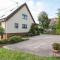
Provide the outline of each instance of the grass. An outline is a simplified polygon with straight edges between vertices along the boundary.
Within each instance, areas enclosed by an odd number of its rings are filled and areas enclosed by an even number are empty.
[[[60,60],[60,58],[54,57],[42,57],[34,55],[29,53],[21,52],[13,51],[2,48],[0,48],[0,60]]]

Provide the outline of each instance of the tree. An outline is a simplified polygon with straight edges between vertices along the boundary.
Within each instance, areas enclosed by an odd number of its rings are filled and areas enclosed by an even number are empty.
[[[57,14],[58,20],[56,26],[56,33],[60,34],[60,9],[58,9],[58,13]]]
[[[0,30],[1,40],[3,38],[4,30],[0,25]]]
[[[40,13],[38,17],[39,23],[39,25],[42,27],[40,28],[47,29],[49,26],[49,22],[50,22],[48,18],[48,14],[47,13],[43,11],[43,12]]]

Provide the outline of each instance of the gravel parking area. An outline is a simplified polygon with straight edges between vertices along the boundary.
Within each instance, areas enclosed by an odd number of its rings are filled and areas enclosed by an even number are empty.
[[[29,40],[22,42],[18,43],[5,46],[3,46],[13,50],[20,50],[28,52],[33,52],[31,53],[37,54],[41,56],[48,56],[53,55],[52,51],[52,47],[51,44],[55,42],[60,42],[60,35],[38,35],[40,36],[36,36],[29,38]]]

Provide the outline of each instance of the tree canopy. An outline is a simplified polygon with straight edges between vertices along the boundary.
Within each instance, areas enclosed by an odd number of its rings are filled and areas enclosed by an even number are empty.
[[[60,10],[59,8],[57,14],[58,20],[56,26],[56,31],[59,35],[60,33]]]
[[[49,26],[49,21],[48,14],[46,12],[42,11],[39,15],[38,17],[39,23],[39,25],[42,27],[40,28],[47,29]]]

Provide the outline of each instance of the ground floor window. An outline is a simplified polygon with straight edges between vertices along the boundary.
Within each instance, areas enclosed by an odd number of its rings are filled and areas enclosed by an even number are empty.
[[[27,29],[27,24],[22,24],[22,28],[25,29]]]
[[[15,28],[18,28],[19,27],[18,23],[15,23]]]

